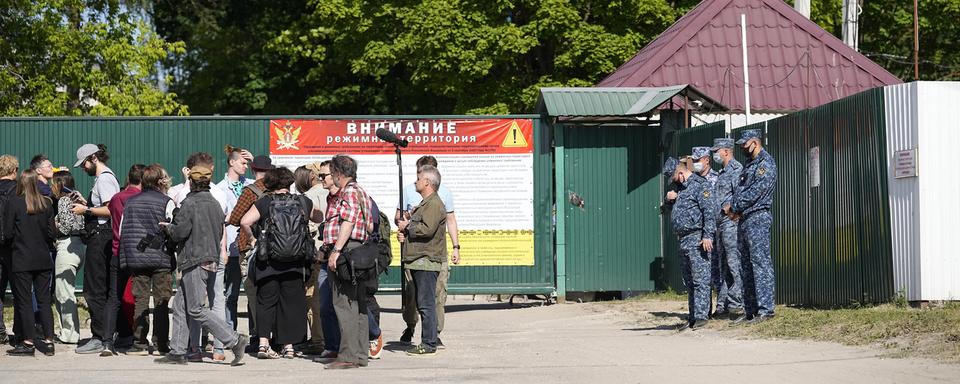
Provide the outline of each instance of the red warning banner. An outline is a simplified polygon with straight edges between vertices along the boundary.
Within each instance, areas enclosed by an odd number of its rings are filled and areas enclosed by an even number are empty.
[[[270,155],[333,155],[342,153],[351,154],[394,154],[394,146],[376,137],[376,129],[385,128],[410,143],[403,153],[414,154],[514,154],[532,153],[533,148],[532,131],[533,121],[528,119],[383,119],[379,120],[270,120]]]

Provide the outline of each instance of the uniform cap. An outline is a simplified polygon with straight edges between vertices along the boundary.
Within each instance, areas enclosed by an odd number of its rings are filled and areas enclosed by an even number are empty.
[[[672,178],[680,161],[673,157],[668,157],[665,161],[662,170],[664,177],[668,178]]]
[[[710,147],[704,147],[700,146],[702,147],[692,147],[691,158],[694,160],[698,160],[702,158],[710,155]]]
[[[715,138],[713,144],[711,151],[716,151],[720,149],[732,149],[734,146],[734,140],[731,138]]]
[[[752,139],[760,139],[760,131],[757,129],[748,129],[750,130],[745,130],[741,132],[740,139],[736,141],[736,145],[741,145]]]

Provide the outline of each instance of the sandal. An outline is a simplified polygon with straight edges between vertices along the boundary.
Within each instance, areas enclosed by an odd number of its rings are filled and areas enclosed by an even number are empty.
[[[292,346],[290,347],[285,347],[282,352],[282,356],[283,358],[292,359],[296,357],[298,357],[298,353],[296,352]]]
[[[281,356],[276,352],[272,350],[269,346],[263,345],[259,347],[257,357],[259,359],[277,359]]]

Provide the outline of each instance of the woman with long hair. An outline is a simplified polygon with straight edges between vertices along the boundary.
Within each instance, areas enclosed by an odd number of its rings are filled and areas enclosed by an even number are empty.
[[[59,171],[54,173],[50,184],[53,198],[56,203],[54,208],[55,214],[56,255],[54,268],[55,286],[55,304],[60,315],[60,331],[56,336],[58,342],[66,344],[75,344],[80,340],[79,328],[80,324],[75,293],[75,285],[78,270],[82,267],[86,248],[81,239],[84,227],[84,219],[82,215],[74,214],[70,209],[71,204],[80,201],[72,174],[68,171]]]
[[[52,277],[54,266],[50,254],[53,249],[54,237],[52,231],[53,205],[50,199],[40,194],[37,184],[37,173],[29,170],[22,172],[18,187],[17,195],[8,200],[4,209],[3,226],[4,233],[12,234],[13,239],[12,268],[12,279],[15,286],[15,314],[19,319],[24,334],[20,343],[6,352],[10,355],[25,356],[33,356],[37,347],[34,344],[37,329],[29,324],[34,324],[34,313],[32,305],[32,292],[48,292]],[[44,347],[41,352],[49,356],[54,354],[53,340],[54,336],[53,319],[49,294],[36,294],[44,336]]]

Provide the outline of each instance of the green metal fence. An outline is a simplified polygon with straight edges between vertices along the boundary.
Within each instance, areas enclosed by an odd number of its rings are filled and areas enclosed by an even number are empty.
[[[170,170],[179,170],[189,154],[199,151],[208,152],[215,156],[217,166],[225,167],[214,171],[225,172],[226,156],[223,150],[225,144],[248,148],[255,154],[266,154],[269,150],[268,126],[271,119],[373,118],[372,116],[258,116],[252,117],[119,118],[0,118],[0,152],[17,156],[23,170],[33,155],[44,152],[55,165],[73,166],[77,147],[85,143],[104,143],[110,155],[109,165],[117,174],[122,184],[129,167],[135,163],[160,163]],[[454,267],[450,279],[450,292],[454,294],[481,293],[532,293],[548,294],[554,291],[554,270],[551,223],[552,211],[552,151],[549,134],[537,115],[494,117],[534,119],[534,142],[535,266],[473,267]],[[383,289],[399,289],[399,271],[395,268],[382,278]],[[491,116],[374,116],[378,119],[405,118],[486,118]],[[89,190],[93,179],[75,171],[79,191]],[[182,177],[178,172],[172,171],[175,182],[182,182]],[[215,175],[218,181],[223,176]],[[83,278],[78,277],[78,286]]]
[[[882,89],[875,89],[815,108],[739,129],[760,129],[765,131],[765,148],[775,158],[778,168],[778,184],[772,212],[773,218],[771,245],[776,275],[776,295],[778,303],[834,306],[855,303],[888,301],[893,295],[893,283],[888,195],[886,176],[884,104]]]

